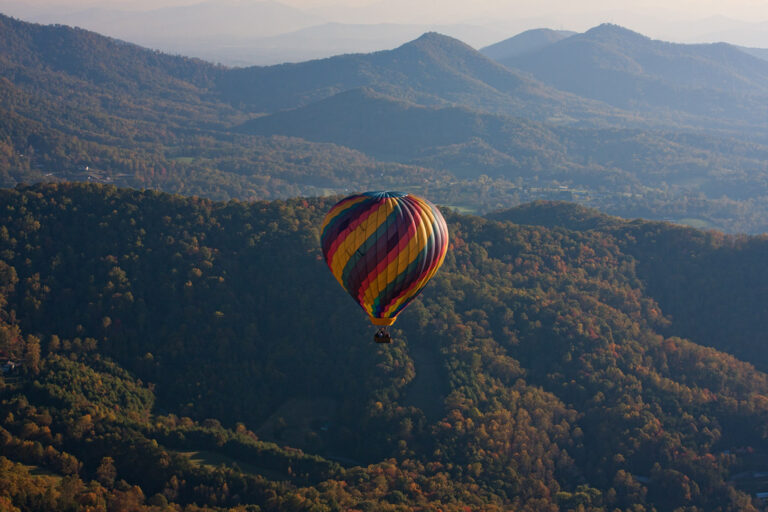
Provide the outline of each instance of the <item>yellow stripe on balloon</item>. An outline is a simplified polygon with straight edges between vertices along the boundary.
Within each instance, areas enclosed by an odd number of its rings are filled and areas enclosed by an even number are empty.
[[[330,266],[333,274],[340,280],[342,276],[344,268],[357,249],[361,247],[364,243],[386,219],[386,215],[381,217],[382,210],[390,210],[394,209],[388,205],[381,205],[356,227],[352,232],[348,233],[343,241],[339,246],[333,256]]]

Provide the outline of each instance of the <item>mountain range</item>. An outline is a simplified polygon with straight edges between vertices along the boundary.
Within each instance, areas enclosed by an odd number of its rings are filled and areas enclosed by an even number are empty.
[[[432,32],[391,50],[264,67],[229,68],[190,58],[168,55],[76,28],[35,25],[2,16],[2,103],[4,115],[3,184],[55,179],[89,179],[217,198],[267,198],[322,194],[358,186],[428,191],[441,201],[480,212],[542,197],[572,198],[617,214],[681,220],[703,227],[752,231],[764,229],[763,212],[768,210],[765,154],[768,131],[760,110],[765,107],[763,78],[767,64],[732,47],[721,45],[677,45],[656,41],[608,24],[519,53],[514,59],[540,64],[539,76],[495,61],[458,40]],[[633,87],[591,88],[590,77],[611,75]],[[695,70],[682,78],[675,69],[687,61]],[[580,63],[584,68],[567,75],[557,71]],[[567,58],[568,52],[577,52],[583,60]],[[714,78],[706,83],[708,69]]]
[[[527,54],[502,58],[501,62],[513,68],[527,71],[540,80],[559,89],[602,101],[620,108],[678,116],[693,116],[706,119],[710,124],[726,122],[749,123],[762,129],[768,114],[764,109],[766,105],[768,62],[750,55],[733,46],[725,44],[685,45],[656,41],[617,26],[602,25],[584,33],[563,39]]]
[[[225,74],[219,84],[219,88],[226,97],[258,112],[269,112],[303,105],[349,89],[367,87],[395,97],[427,105],[461,104],[480,110],[514,113],[530,117],[555,120],[560,118],[571,119],[605,115],[612,113],[608,107],[555,90],[515,70],[504,67],[482,56],[475,50],[457,40],[435,33],[428,33],[396,49],[368,54],[346,55],[298,64],[234,69]]]
[[[276,1],[250,1],[192,2],[183,9],[154,6],[145,2],[72,7],[53,0],[22,2],[18,0],[0,0],[0,12],[33,22],[76,26],[170,53],[191,56],[229,65],[245,66],[297,62],[340,54],[376,51],[400,45],[427,31],[436,31],[462,40],[477,48],[484,47],[531,27],[587,27],[608,19],[659,39],[690,43],[725,41],[744,46],[760,48],[768,47],[765,26],[758,21],[748,21],[734,9],[730,17],[705,15],[705,9],[684,14],[658,5],[652,14],[625,5],[604,9],[593,6],[577,9],[560,9],[545,15],[524,14],[525,8],[510,9],[498,4],[442,8],[410,2],[365,2],[361,4],[320,5],[296,7]]]

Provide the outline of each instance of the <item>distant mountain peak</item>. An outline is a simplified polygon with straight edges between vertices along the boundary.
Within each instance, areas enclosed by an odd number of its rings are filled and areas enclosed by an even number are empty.
[[[603,23],[586,31],[583,35],[586,37],[600,39],[613,39],[618,38],[651,41],[649,37],[616,24],[607,23]]]
[[[416,48],[431,48],[468,50],[474,53],[476,50],[462,41],[446,35],[436,32],[427,32],[416,39],[405,44],[400,47],[402,49],[411,47]]]
[[[537,79],[555,88],[607,103],[621,109],[658,112],[662,116],[668,116],[672,110],[683,114],[668,118],[695,126],[695,117],[704,116],[708,121],[721,118],[724,124],[749,122],[763,125],[766,118],[766,104],[764,99],[768,93],[768,65],[728,44],[685,44],[656,40],[618,25],[606,23],[528,54],[501,60],[503,64],[531,73]]]
[[[412,42],[423,41],[458,41],[458,40],[449,36],[440,33],[435,31],[426,32]]]

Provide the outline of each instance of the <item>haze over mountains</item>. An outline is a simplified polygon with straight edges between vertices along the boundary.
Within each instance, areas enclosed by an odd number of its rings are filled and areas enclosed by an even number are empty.
[[[190,1],[190,5],[166,7],[144,3],[120,4],[111,3],[65,6],[52,0],[25,2],[18,0],[1,0],[0,11],[29,21],[77,26],[167,52],[196,57],[229,65],[265,65],[327,57],[344,53],[368,52],[396,47],[429,31],[436,31],[459,39],[477,48],[492,44],[528,29],[546,27],[583,31],[607,19],[656,38],[686,43],[723,41],[750,47],[768,48],[765,26],[752,16],[740,14],[734,5],[728,12],[736,19],[705,14],[712,9],[700,8],[685,15],[657,4],[652,13],[633,10],[630,6],[596,9],[594,5],[581,4],[576,8],[564,6],[552,9],[516,3],[514,9],[490,2],[467,4],[463,6],[403,1],[396,4],[392,1],[339,5],[318,4],[314,7],[299,8],[275,1],[228,0],[220,2]]]
[[[768,95],[768,61],[749,55],[734,46],[725,44],[687,45],[660,42],[614,25],[602,25],[584,33],[569,37],[521,55],[504,57],[498,60],[508,66],[528,71],[537,78],[562,90],[599,100],[621,108],[636,110],[669,110],[720,120],[730,118],[738,122],[754,122],[761,126],[768,117],[765,99]]]
[[[224,2],[210,1],[188,6],[126,11],[107,7],[79,9],[46,8],[0,1],[0,12],[18,16],[26,20],[47,24],[55,23],[81,27],[166,52],[196,57],[229,65],[277,64],[288,61],[295,62],[344,53],[354,53],[380,50],[400,45],[430,30],[446,33],[481,44],[486,44],[504,36],[504,31],[467,23],[414,22],[406,23],[371,23],[370,20],[382,20],[381,16],[361,13],[361,21],[348,20],[344,22],[335,21],[334,17],[299,9],[274,1],[251,2],[229,0]]]
[[[644,132],[636,129],[612,130],[547,124],[521,118],[480,112],[464,107],[440,107],[417,105],[363,88],[350,90],[306,106],[256,118],[241,125],[238,130],[259,135],[281,134],[318,142],[332,142],[364,152],[384,161],[395,160],[408,164],[444,169],[461,178],[477,177],[479,173],[511,179],[541,177],[565,180],[579,173],[585,181],[599,181],[599,174],[605,179],[616,179],[616,166],[623,170],[625,180],[657,188],[661,181],[678,182],[698,180],[702,189],[719,190],[717,185],[709,183],[708,168],[716,161],[728,159],[744,168],[761,169],[760,160],[768,158],[768,152],[764,146],[752,146],[753,152],[741,153],[747,147],[739,141],[730,140],[727,145],[719,146],[716,138],[701,135],[689,137]],[[660,169],[677,165],[678,170],[673,177]]]

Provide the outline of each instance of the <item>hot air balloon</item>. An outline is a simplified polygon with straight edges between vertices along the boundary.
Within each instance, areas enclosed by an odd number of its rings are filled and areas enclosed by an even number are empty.
[[[448,233],[445,221],[438,209],[430,202],[414,195],[397,192],[367,192],[347,197],[335,204],[326,215],[322,227],[321,243],[325,260],[335,278],[366,312],[374,325],[380,327],[374,339],[381,344],[392,341],[386,328],[394,323],[398,315],[422,290],[444,261],[448,244]]]

